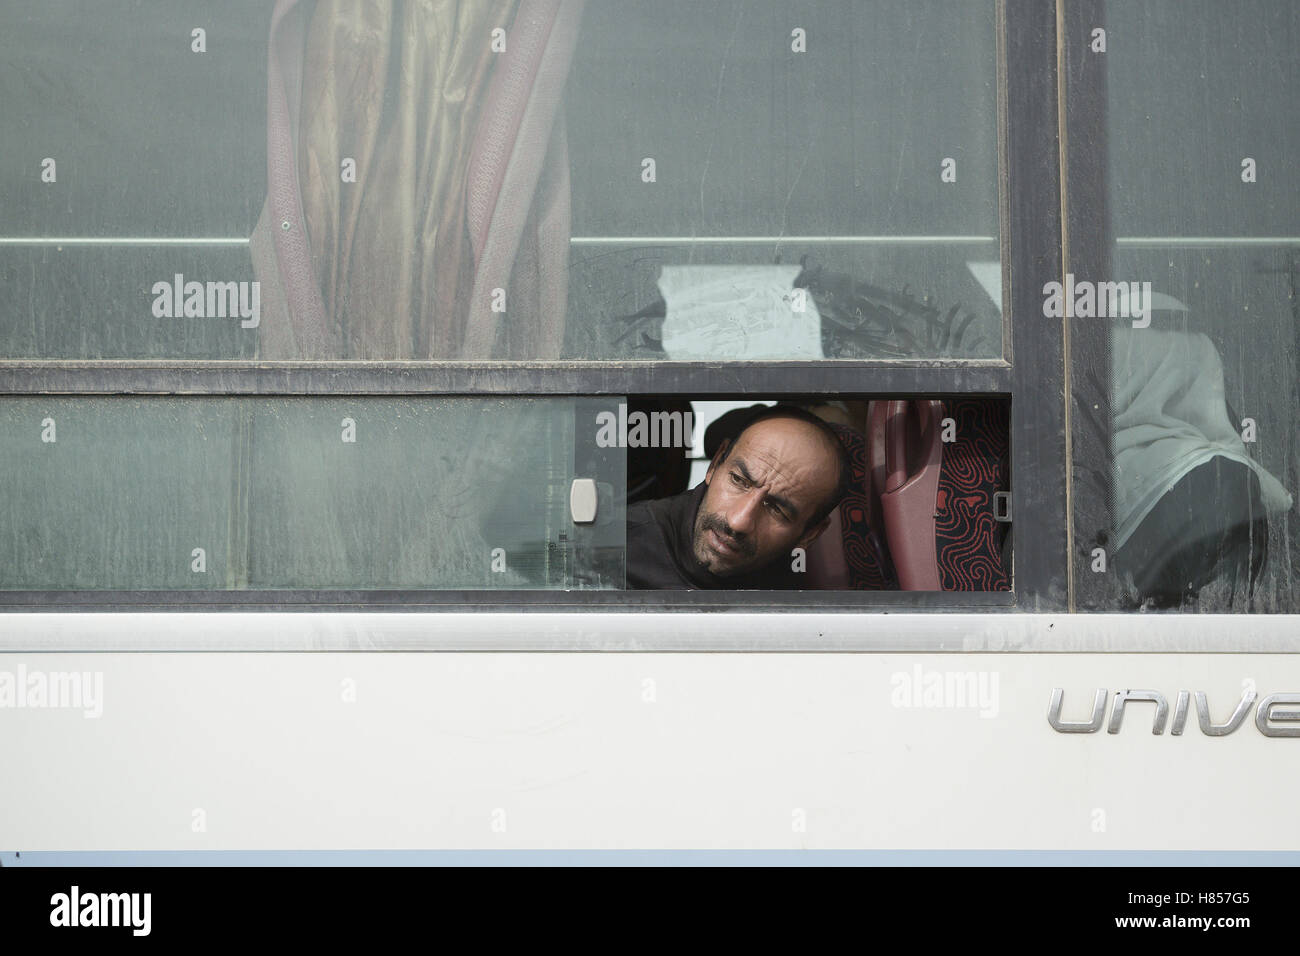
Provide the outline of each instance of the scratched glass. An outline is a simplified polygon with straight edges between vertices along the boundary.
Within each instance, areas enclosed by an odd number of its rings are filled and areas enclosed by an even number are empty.
[[[1113,599],[1121,608],[1285,612],[1300,611],[1300,524],[1294,506],[1300,495],[1300,452],[1296,418],[1300,403],[1300,126],[1295,121],[1300,92],[1300,7],[1285,1],[1158,0],[1106,6],[1105,98],[1105,188],[1110,208],[1109,279],[1138,284],[1138,309],[1110,316],[1112,525],[1102,538],[1081,527],[1080,575],[1097,576],[1097,548],[1104,546],[1118,590]],[[1105,494],[1105,465],[1093,460],[1075,483],[1076,512]],[[1091,420],[1087,403],[1077,403],[1076,436],[1100,433],[1106,423]],[[1092,147],[1070,143],[1077,156]]]
[[[722,361],[996,359],[1003,355],[999,227],[995,3],[912,0],[824,0],[815,4],[612,0],[560,7],[552,21],[515,17],[520,0],[351,5],[341,0],[271,5],[259,0],[128,5],[49,0],[8,11],[1,34],[0,277],[0,358],[498,361]],[[507,83],[524,65],[528,86]]]
[[[622,452],[597,449],[593,414],[574,399],[42,398],[5,398],[0,411],[0,590],[419,590],[620,588],[623,584],[623,500],[613,492],[625,482]],[[594,515],[572,515],[569,496],[575,479],[590,480],[596,494]]]

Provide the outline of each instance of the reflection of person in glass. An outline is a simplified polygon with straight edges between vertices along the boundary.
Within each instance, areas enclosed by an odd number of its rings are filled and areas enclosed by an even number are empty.
[[[829,516],[847,490],[851,466],[842,445],[831,428],[809,412],[781,406],[756,415],[733,440],[724,441],[715,454],[703,482],[694,489],[670,498],[633,504],[627,511],[627,587],[649,589],[752,588],[797,589],[806,586],[791,551],[809,546],[829,525]]]

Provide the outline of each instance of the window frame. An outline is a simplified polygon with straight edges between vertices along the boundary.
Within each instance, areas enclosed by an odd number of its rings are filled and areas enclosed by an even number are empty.
[[[945,613],[977,608],[1056,613],[1075,609],[1072,559],[1068,541],[1072,518],[1068,474],[1070,455],[1066,327],[1041,318],[1042,284],[1065,273],[1061,139],[1057,3],[1053,0],[996,0],[996,134],[1003,343],[1002,359],[729,363],[713,362],[279,362],[252,360],[0,360],[1,396],[395,396],[438,398],[473,395],[502,397],[659,395],[714,399],[810,394],[905,397],[942,395],[1010,398],[1013,489],[1012,590],[1008,592],[674,591],[444,591],[438,590],[0,591],[0,610],[382,610],[408,609],[551,610],[580,608],[593,610],[858,611],[901,609]]]

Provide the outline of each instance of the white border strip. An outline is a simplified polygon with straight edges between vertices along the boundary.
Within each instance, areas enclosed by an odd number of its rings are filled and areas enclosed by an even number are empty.
[[[997,236],[967,235],[877,235],[873,236],[573,236],[570,244],[583,246],[622,245],[797,244],[866,244],[870,245],[963,244],[997,243]],[[0,237],[0,246],[152,246],[167,245],[200,246],[206,245],[245,246],[251,241],[247,237]],[[1300,244],[1300,237],[1212,237],[1116,237],[1116,245],[1160,248],[1170,247],[1283,246]]]
[[[0,237],[0,246],[158,246],[171,245],[194,246],[214,245],[223,246],[246,246],[251,241],[246,237],[224,238],[159,237]]]
[[[1116,245],[1160,248],[1171,247],[1207,247],[1300,245],[1300,237],[1117,237]]]
[[[1300,615],[1061,614],[987,613],[807,613],[772,611],[755,613],[637,612],[181,612],[49,612],[0,614],[0,652],[289,651],[789,652],[951,652],[1300,653]]]
[[[967,235],[932,236],[922,235],[891,235],[857,236],[835,236],[572,236],[570,242],[574,245],[702,245],[721,244],[725,245],[748,244],[872,244],[883,245],[906,244],[952,244],[997,243],[997,236]]]

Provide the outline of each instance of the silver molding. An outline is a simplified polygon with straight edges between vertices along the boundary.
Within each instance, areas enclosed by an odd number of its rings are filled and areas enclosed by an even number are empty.
[[[1165,697],[1158,691],[1126,689],[1115,694],[1108,731],[1112,735],[1120,732],[1127,703],[1132,701],[1153,702],[1157,705],[1153,721],[1152,734],[1159,735],[1163,733],[1168,715],[1168,706]]]
[[[1170,732],[1173,736],[1182,735],[1185,725],[1188,711],[1189,697],[1189,691],[1179,689],[1172,726]]]
[[[1274,704],[1300,704],[1300,694],[1288,693],[1273,694],[1261,701],[1255,716],[1256,725],[1260,732],[1271,737],[1300,737],[1300,727],[1273,727],[1271,721],[1296,721],[1295,711],[1279,712],[1271,711]]]
[[[1061,721],[1060,716],[1063,700],[1063,688],[1054,688],[1051,694],[1048,715],[1048,723],[1057,731],[1063,733],[1095,733],[1100,729],[1103,723],[1108,694],[1107,688],[1099,688],[1096,693],[1091,718],[1087,721]]]
[[[1247,690],[1227,722],[1221,725],[1212,724],[1206,693],[1196,690],[1195,696],[1199,727],[1205,736],[1226,736],[1234,732],[1242,723],[1257,698],[1257,693],[1253,690]]]
[[[813,613],[775,611],[717,613],[632,611],[610,612],[536,611],[500,612],[431,611],[390,612],[236,611],[13,612],[0,615],[0,652],[283,651],[792,652],[913,652],[1300,653],[1300,615],[1057,615],[991,611],[984,613]]]

